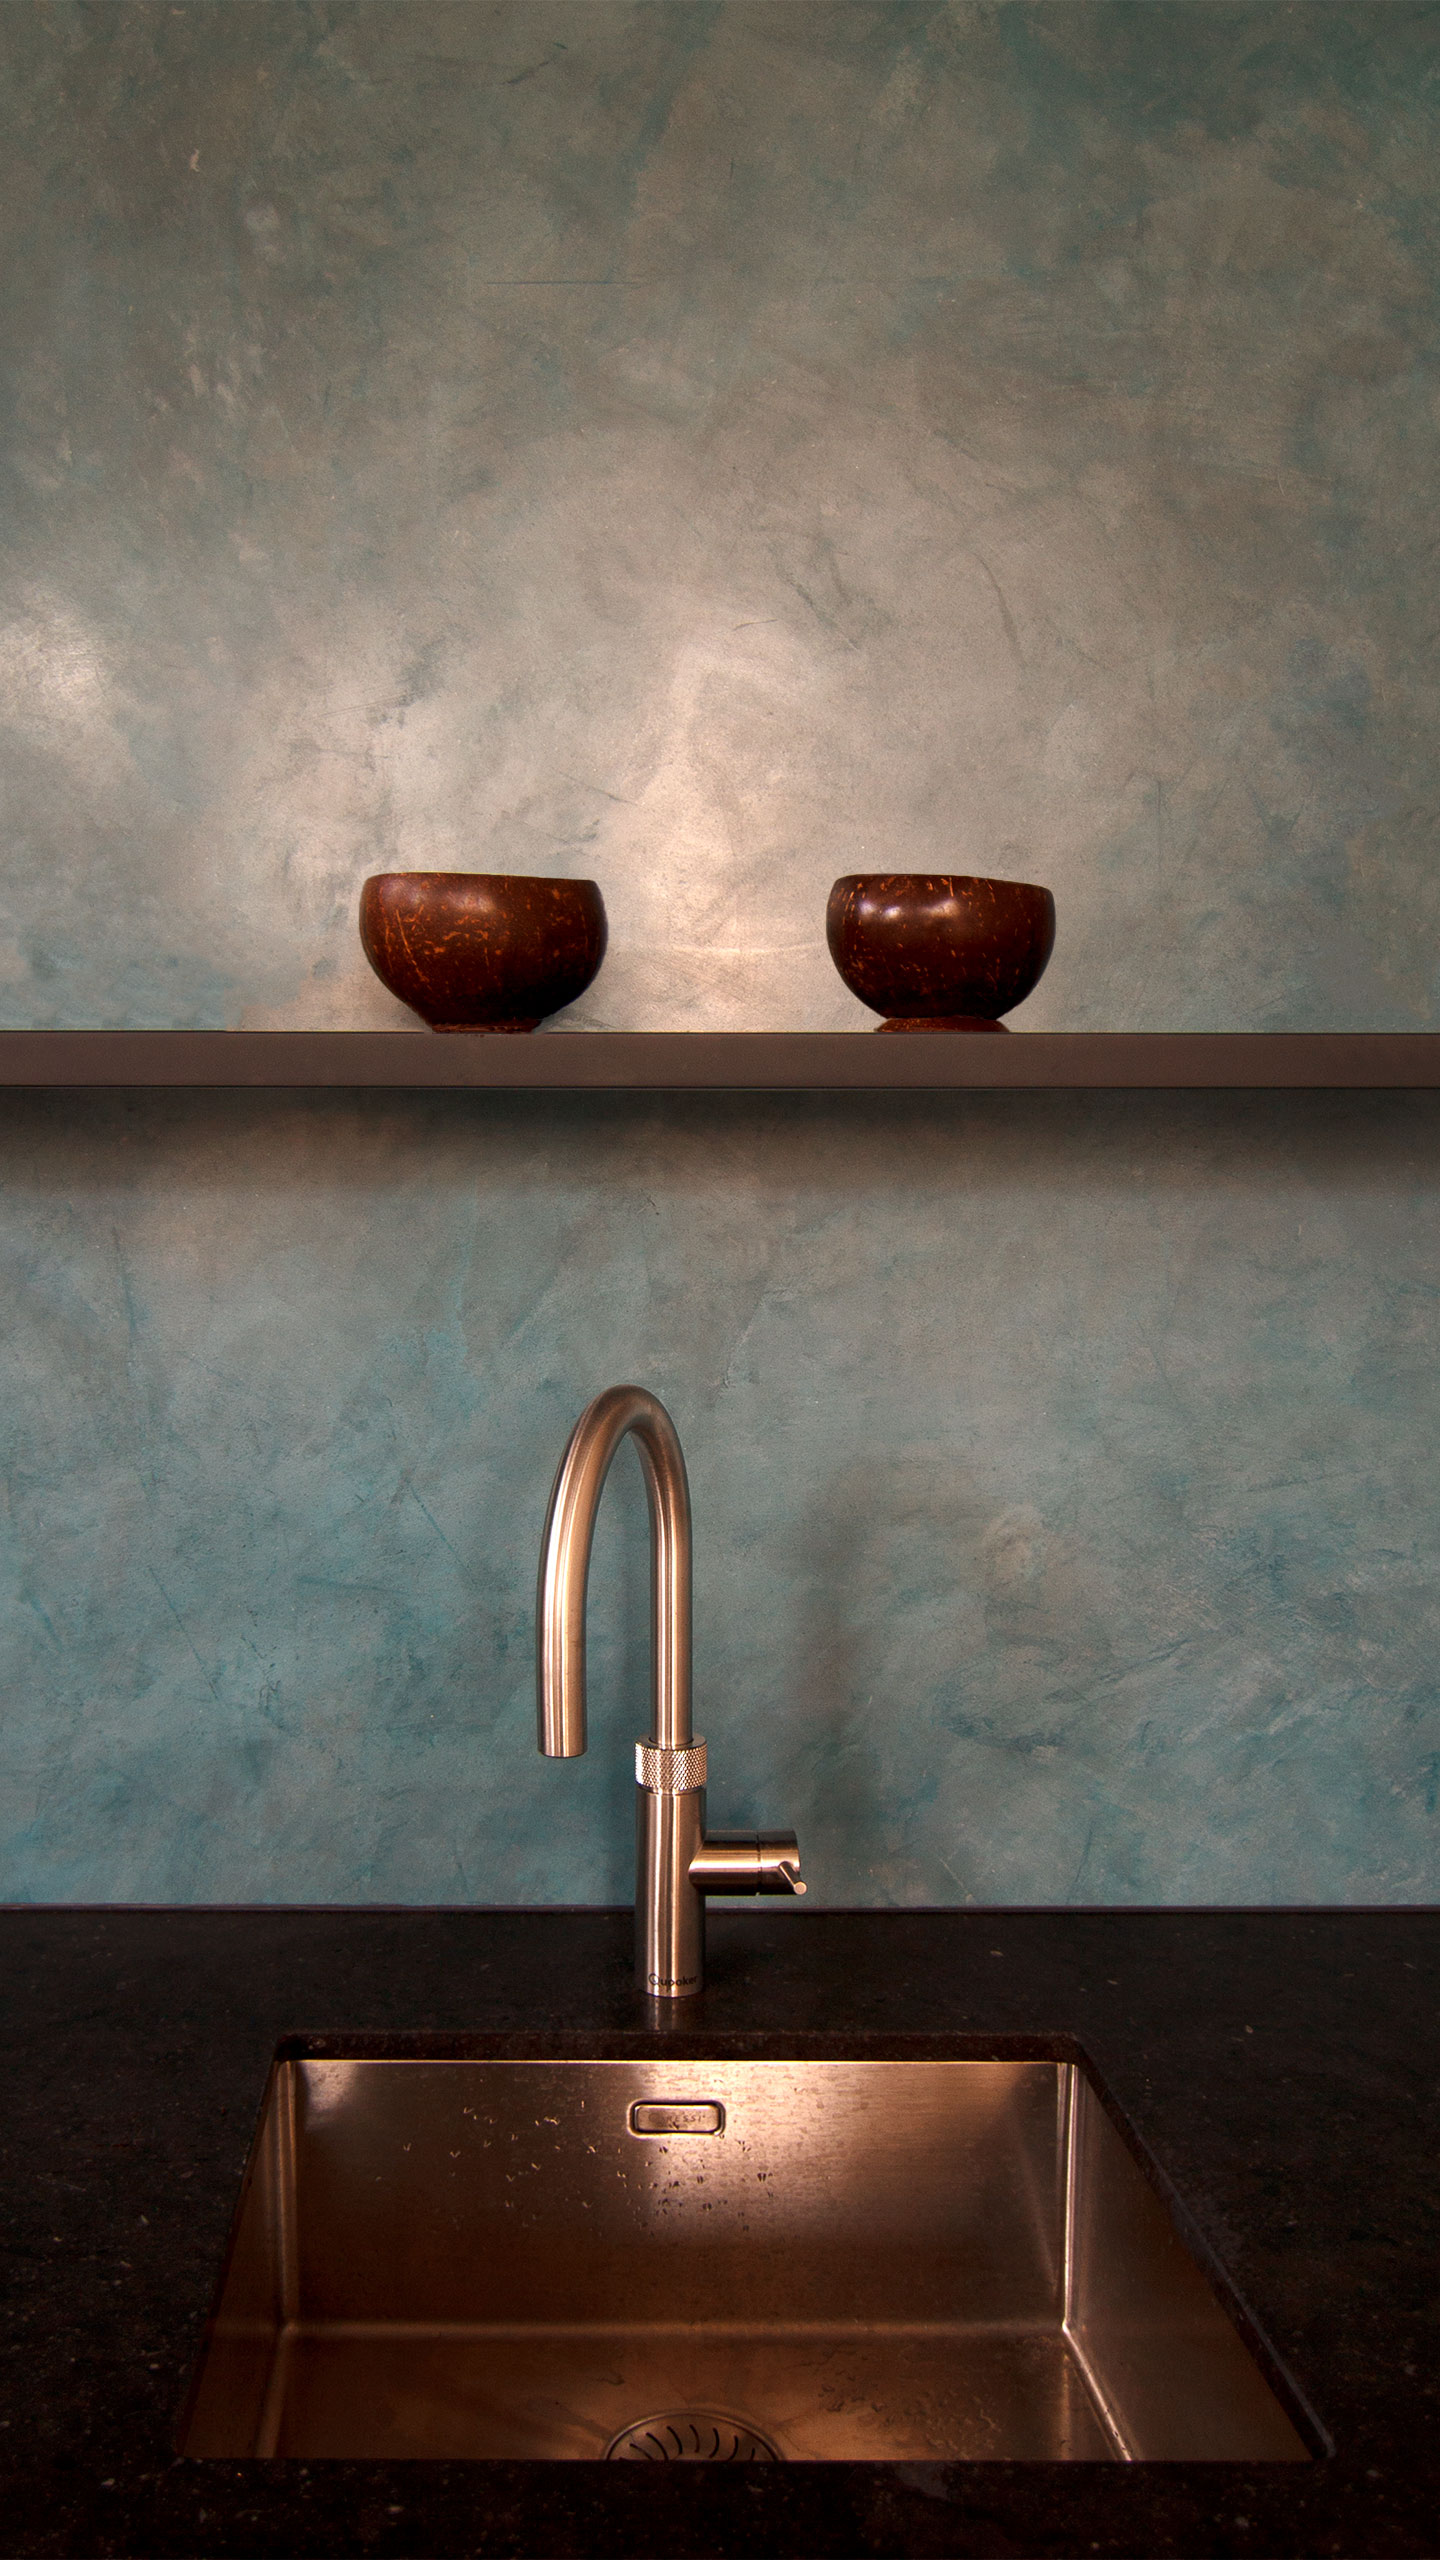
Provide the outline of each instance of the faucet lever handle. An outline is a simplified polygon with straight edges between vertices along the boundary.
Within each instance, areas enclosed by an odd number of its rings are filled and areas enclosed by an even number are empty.
[[[795,1833],[787,1831],[757,1832],[706,1832],[689,1862],[689,1882],[702,1894],[755,1895],[805,1894],[806,1888],[799,1874],[800,1855]]]

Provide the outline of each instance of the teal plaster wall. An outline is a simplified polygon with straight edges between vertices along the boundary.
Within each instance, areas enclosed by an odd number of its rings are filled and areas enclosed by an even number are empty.
[[[1427,1099],[1187,1098],[633,1103],[352,1098],[26,1102],[5,1128],[5,1325],[7,1882],[12,1893],[142,1897],[619,1898],[628,1890],[630,1742],[645,1724],[643,1500],[633,1460],[620,1463],[596,1560],[593,1749],[584,1764],[542,1764],[534,1750],[532,1589],[548,1484],[571,1419],[599,1384],[640,1374],[671,1403],[690,1455],[697,1520],[697,1716],[713,1747],[715,1818],[796,1822],[819,1895],[842,1900],[1422,1898],[1433,1888],[1437,1790],[1436,1225],[1440,1108]]]
[[[703,0],[50,6],[1,17],[0,1020],[10,1023],[398,1024],[355,949],[355,891],[373,867],[584,871],[604,885],[614,942],[580,1023],[858,1026],[822,946],[827,884],[848,867],[983,868],[1050,881],[1061,911],[1056,961],[1021,1021],[1058,1026],[1436,1027],[1439,12],[1430,7]],[[795,1821],[825,1900],[1430,1899],[1436,1880],[1436,1107],[1421,1098],[558,1102],[364,1097],[9,1102],[0,1126],[0,1893],[33,1898],[594,1899],[627,1891],[627,1745],[644,1699],[642,1505],[624,1460],[596,1562],[596,1749],[579,1767],[534,1758],[530,1610],[544,1496],[569,1422],[597,1386],[638,1375],[674,1407],[697,1495],[699,1690],[716,1818]]]

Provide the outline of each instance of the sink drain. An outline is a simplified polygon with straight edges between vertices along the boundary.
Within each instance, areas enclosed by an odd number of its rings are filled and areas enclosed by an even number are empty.
[[[784,2458],[770,2441],[751,2425],[712,2411],[694,2410],[667,2413],[642,2419],[620,2431],[607,2448],[606,2459],[657,2462],[777,2462]]]

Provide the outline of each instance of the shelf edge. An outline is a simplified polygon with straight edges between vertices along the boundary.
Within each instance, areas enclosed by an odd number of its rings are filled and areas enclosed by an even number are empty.
[[[1235,1090],[1422,1090],[1440,1088],[1440,1033],[1019,1032],[987,1037],[947,1034],[644,1032],[445,1036],[409,1029],[390,1032],[310,1031],[0,1031],[0,1086],[13,1090],[268,1089],[353,1089],[592,1092],[785,1092]]]

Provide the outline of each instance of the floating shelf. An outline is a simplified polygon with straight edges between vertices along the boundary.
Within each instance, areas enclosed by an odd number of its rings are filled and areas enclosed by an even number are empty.
[[[396,1031],[0,1031],[0,1086],[15,1088],[377,1088],[672,1092],[721,1091],[1392,1089],[1440,1087],[1440,1033],[1300,1033],[1010,1032],[1002,1035],[833,1033],[561,1032],[530,1035],[447,1035],[404,1029]]]

